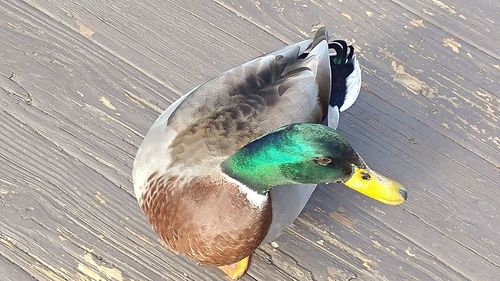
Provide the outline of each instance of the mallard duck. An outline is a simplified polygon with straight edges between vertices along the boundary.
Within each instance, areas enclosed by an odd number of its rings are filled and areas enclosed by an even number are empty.
[[[339,113],[352,105],[359,94],[361,83],[361,72],[353,47],[340,40],[329,41],[325,28],[320,28],[312,40],[307,40],[259,57],[210,79],[176,101],[154,122],[138,151],[133,165],[133,179],[135,195],[150,224],[170,249],[189,257],[199,264],[218,267],[233,279],[237,279],[246,271],[250,255],[261,243],[275,239],[301,212],[317,184],[338,182],[384,203],[396,205],[406,200],[406,192],[402,185],[374,172],[335,129],[338,123]],[[329,126],[321,124],[325,119]]]

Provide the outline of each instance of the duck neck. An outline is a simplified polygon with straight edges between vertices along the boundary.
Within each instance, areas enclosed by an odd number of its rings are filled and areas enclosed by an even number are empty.
[[[232,157],[223,163],[222,168],[224,173],[260,194],[266,194],[275,186],[293,183],[288,179],[281,173],[280,165],[274,165],[271,163],[263,163],[256,160],[254,161],[238,161],[236,157]]]

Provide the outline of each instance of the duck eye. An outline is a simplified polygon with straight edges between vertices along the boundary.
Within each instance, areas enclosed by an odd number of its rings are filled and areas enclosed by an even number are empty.
[[[367,172],[361,172],[361,178],[364,180],[370,180],[371,178],[370,174]]]
[[[322,166],[325,166],[331,163],[332,161],[331,157],[323,156],[321,157],[314,158],[314,161],[318,164]]]

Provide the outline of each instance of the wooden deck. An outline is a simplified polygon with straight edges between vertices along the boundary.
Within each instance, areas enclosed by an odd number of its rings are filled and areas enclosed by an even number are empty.
[[[358,1],[288,0],[261,1],[199,0],[188,1],[8,0],[0,2],[0,280],[224,280],[216,269],[201,268],[163,248],[142,214],[133,195],[131,168],[137,147],[155,118],[176,98],[207,78],[256,56],[310,36],[318,26],[325,25],[338,37],[354,42],[358,49],[365,77],[359,101],[342,116],[340,129],[373,168],[405,183],[409,191],[409,200],[401,207],[385,206],[340,186],[322,186],[315,193],[300,217],[277,241],[279,247],[264,246],[257,250],[249,274],[242,280],[498,280],[500,272],[499,109],[500,35],[498,31],[500,2],[496,0],[362,0]]]

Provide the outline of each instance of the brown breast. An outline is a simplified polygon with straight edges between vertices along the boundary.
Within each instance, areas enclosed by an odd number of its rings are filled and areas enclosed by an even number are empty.
[[[220,266],[234,263],[250,255],[260,245],[266,234],[272,218],[270,202],[263,209],[253,208],[249,205],[245,195],[240,192],[237,186],[226,181],[212,177],[199,177],[181,185],[177,177],[166,178],[154,173],[148,180],[149,187],[143,196],[142,207],[149,221],[157,232],[170,248],[185,255],[204,265]]]

